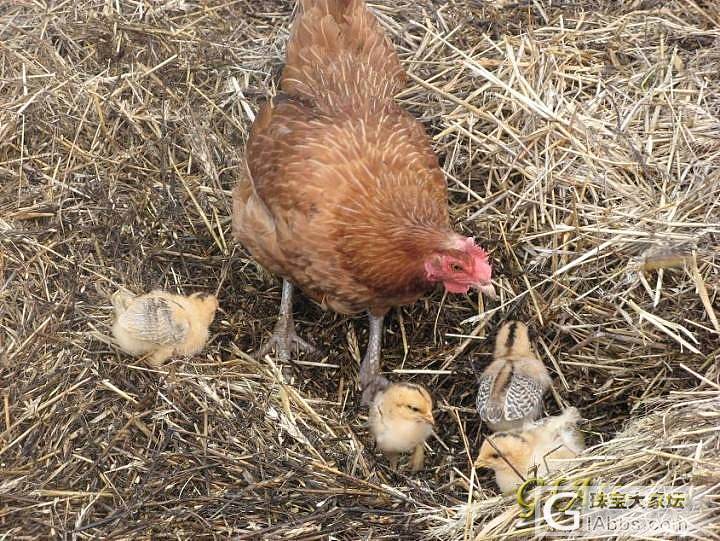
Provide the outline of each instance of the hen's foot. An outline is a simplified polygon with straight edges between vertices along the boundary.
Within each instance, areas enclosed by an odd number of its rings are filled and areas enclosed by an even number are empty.
[[[315,347],[298,336],[295,330],[294,322],[292,316],[288,317],[280,316],[271,337],[265,342],[259,351],[259,356],[263,357],[273,349],[277,359],[283,362],[288,362],[291,358],[292,351],[296,353],[300,351],[311,353],[317,351]]]
[[[258,353],[260,357],[265,356],[269,351],[274,350],[276,354],[276,358],[282,362],[286,362],[290,360],[293,347],[295,351],[315,352],[316,348],[301,338],[296,334],[294,321],[292,313],[292,303],[293,285],[289,281],[284,279],[283,283],[279,316],[273,334],[261,348]]]

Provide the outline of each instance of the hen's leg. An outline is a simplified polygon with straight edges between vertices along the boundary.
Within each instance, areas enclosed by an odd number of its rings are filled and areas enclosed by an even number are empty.
[[[359,376],[361,387],[363,392],[361,404],[365,405],[369,405],[377,391],[387,386],[388,380],[380,374],[380,366],[383,328],[383,316],[376,317],[369,313],[369,337],[367,349],[359,370]]]
[[[270,350],[274,349],[278,360],[285,362],[290,360],[291,352],[291,347],[294,345],[297,350],[309,352],[315,351],[315,347],[303,340],[296,334],[294,321],[292,313],[292,302],[293,286],[288,280],[283,280],[283,284],[279,316],[274,331],[271,336],[258,352],[261,357],[268,353]]]

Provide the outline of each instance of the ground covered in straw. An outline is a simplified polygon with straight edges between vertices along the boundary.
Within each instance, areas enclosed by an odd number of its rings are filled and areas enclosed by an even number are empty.
[[[612,481],[711,486],[715,507],[698,515],[699,539],[719,538],[720,422],[718,291],[720,287],[720,10],[711,0],[534,2],[394,0],[372,4],[399,51],[412,82],[399,97],[432,134],[450,185],[452,217],[460,230],[477,236],[493,253],[499,301],[436,294],[392,314],[385,340],[385,369],[430,387],[437,400],[438,437],[431,440],[426,470],[415,477],[391,472],[370,445],[358,401],[357,365],[366,337],[366,321],[325,313],[299,295],[294,306],[301,333],[325,349],[325,357],[302,357],[288,382],[272,360],[255,360],[252,354],[273,327],[280,285],[230,240],[230,195],[254,111],[278,80],[292,11],[291,2],[238,0],[42,0],[3,3],[0,9],[0,536],[15,539],[59,538],[418,539],[459,539],[510,533],[517,510],[510,499],[499,498],[490,475],[470,467],[484,432],[474,411],[475,377],[488,361],[493,330],[508,317],[528,321],[556,384],[546,403],[550,414],[571,403],[581,409],[591,450],[570,475],[595,475]],[[108,339],[111,311],[107,295],[121,284],[138,292],[157,288],[217,292],[222,303],[205,353],[155,372],[117,352]],[[670,250],[685,261],[680,269],[642,270],[653,250]]]

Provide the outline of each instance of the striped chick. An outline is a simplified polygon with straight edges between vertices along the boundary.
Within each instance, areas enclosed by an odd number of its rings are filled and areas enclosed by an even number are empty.
[[[551,384],[551,378],[542,361],[538,359],[531,346],[526,325],[517,321],[505,322],[498,333],[495,344],[494,361],[482,372],[476,402],[476,406],[481,418],[486,422],[492,431],[505,431],[520,428],[527,422],[538,418],[542,411],[542,399]]]

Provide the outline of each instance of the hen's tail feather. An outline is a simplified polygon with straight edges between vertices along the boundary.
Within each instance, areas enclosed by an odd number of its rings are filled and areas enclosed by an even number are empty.
[[[308,100],[321,109],[335,111],[346,108],[355,108],[362,104],[366,109],[391,99],[405,85],[405,75],[395,51],[375,17],[366,7],[363,0],[300,0],[300,10],[295,20],[287,50],[287,61],[282,75],[281,88],[290,95]]]

